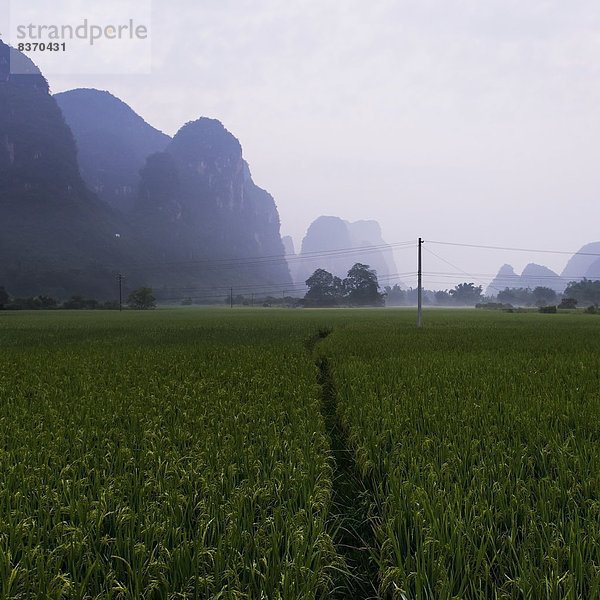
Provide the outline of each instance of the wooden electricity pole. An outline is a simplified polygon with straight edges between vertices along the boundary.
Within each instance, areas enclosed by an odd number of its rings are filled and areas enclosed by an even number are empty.
[[[123,276],[120,272],[117,276],[119,288],[119,310],[122,311],[122,282]]]
[[[421,249],[423,241],[419,236],[418,241],[418,322],[417,327],[420,328],[422,327],[422,259],[421,255],[422,255]]]

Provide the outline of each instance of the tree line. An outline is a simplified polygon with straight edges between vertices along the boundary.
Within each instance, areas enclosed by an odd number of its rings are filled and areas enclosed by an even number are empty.
[[[323,269],[317,269],[305,282],[309,289],[304,297],[304,305],[308,307],[317,306],[321,307],[334,306],[383,306],[385,302],[385,294],[380,292],[376,272],[367,265],[360,263],[356,263],[348,270],[346,278],[342,279]]]
[[[54,298],[43,295],[23,298],[13,297],[6,291],[4,287],[0,286],[0,310],[51,310],[55,309],[72,310],[118,310],[122,307],[119,302],[114,300],[100,301],[75,294],[67,300],[61,302]],[[126,303],[127,308],[141,310],[155,308],[156,300],[152,293],[152,288],[143,286],[129,293]]]
[[[385,287],[381,292],[376,271],[361,263],[356,263],[349,270],[344,280],[323,269],[317,269],[305,282],[308,289],[303,298],[288,296],[280,299],[270,296],[260,299],[256,297],[256,305],[269,306],[277,305],[314,307],[409,306],[417,304],[417,288],[404,289],[398,285]],[[452,306],[475,306],[483,308],[509,309],[514,306],[573,308],[579,306],[597,309],[600,304],[600,280],[591,281],[585,278],[580,281],[571,281],[561,295],[549,287],[540,286],[533,288],[506,288],[491,296],[484,296],[482,286],[469,282],[460,283],[450,290],[422,290],[423,305]],[[42,295],[34,297],[14,298],[0,285],[0,310],[87,309],[119,310],[119,302],[112,300],[103,302],[78,295],[73,295],[62,303],[51,297]],[[128,295],[125,305],[132,309],[151,309],[157,305],[151,288],[142,285]],[[242,295],[225,298],[225,303],[250,305],[251,301]],[[182,300],[181,304],[192,304],[192,298]]]
[[[533,288],[506,288],[495,295],[485,296],[481,285],[476,285],[472,282],[460,283],[451,289],[441,290],[423,290],[422,295],[423,304],[441,306],[470,306],[508,308],[515,306],[573,308],[579,306],[598,307],[600,303],[600,281],[593,281],[584,278],[580,281],[571,281],[561,294],[548,287],[540,286]],[[417,288],[404,289],[397,284],[393,286],[387,286],[380,293],[376,272],[367,265],[356,263],[348,272],[348,277],[342,280],[323,269],[317,269],[305,282],[309,289],[304,297],[303,306],[406,306],[417,305]]]
[[[561,294],[550,288],[541,286],[532,289],[528,288],[506,288],[498,292],[495,298],[497,302],[521,306],[551,307],[556,306],[560,308],[575,308],[579,306],[592,306],[597,307],[600,303],[600,281],[594,281],[585,278],[579,281],[571,281]]]

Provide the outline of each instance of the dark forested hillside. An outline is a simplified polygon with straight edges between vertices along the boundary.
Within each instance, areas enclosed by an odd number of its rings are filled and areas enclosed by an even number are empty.
[[[173,262],[190,263],[188,279],[239,286],[258,283],[287,284],[290,280],[279,230],[279,216],[272,196],[254,184],[247,163],[243,160],[240,142],[215,119],[201,118],[182,127],[164,152],[149,156],[143,169],[138,198],[132,214],[138,233],[146,240],[153,240],[155,247],[160,250],[160,260],[169,263]],[[246,261],[240,267],[226,259],[265,257],[281,257],[280,261]],[[205,261],[220,260],[221,268]]]
[[[110,208],[88,190],[79,173],[73,136],[56,102],[49,93],[47,82],[31,62],[31,74],[11,75],[8,67],[11,51],[20,61],[29,60],[0,42],[0,200],[0,283],[14,295],[43,294],[62,296],[76,292],[102,297],[109,293],[120,253],[127,250],[127,241],[120,250],[116,244],[115,234],[123,232],[123,224]]]
[[[239,142],[219,121],[203,118],[185,125],[172,140],[143,121],[130,107],[107,92],[76,90],[51,97],[45,78],[28,58],[0,42],[0,282],[13,296],[43,294],[63,298],[75,293],[106,300],[116,297],[116,274],[124,273],[126,290],[142,284],[154,286],[158,299],[225,295],[228,286],[266,289],[291,282],[279,231],[279,217],[273,198],[253,182]],[[10,60],[20,60],[19,75],[11,75]],[[259,257],[276,257],[268,261],[255,260]]]

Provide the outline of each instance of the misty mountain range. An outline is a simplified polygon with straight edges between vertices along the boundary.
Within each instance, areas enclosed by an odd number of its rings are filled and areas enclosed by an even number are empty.
[[[265,286],[291,283],[279,231],[279,216],[272,196],[254,184],[239,141],[216,120],[204,118],[185,124],[172,139],[145,122],[130,107],[107,92],[95,90],[75,90],[51,96],[47,82],[30,60],[0,41],[0,252],[0,283],[14,295],[48,295],[63,298],[75,292],[99,298],[114,297],[117,273],[124,272],[129,289],[144,284],[152,286],[160,299],[212,294],[226,296],[226,286]],[[13,75],[10,71],[10,60],[26,61],[29,75]],[[255,259],[264,256],[275,258],[269,262]]]
[[[497,275],[489,285],[486,292],[487,296],[493,296],[506,288],[515,288],[534,289],[537,287],[547,287],[558,293],[562,292],[565,288],[568,282],[547,267],[533,263],[528,264],[520,275],[516,273],[511,265],[506,264],[501,267]]]
[[[487,296],[493,296],[506,288],[515,288],[534,289],[538,287],[547,287],[559,293],[564,291],[570,281],[578,281],[584,278],[591,280],[600,280],[600,242],[594,242],[585,245],[574,255],[570,259],[560,275],[546,267],[532,263],[528,264],[520,275],[516,274],[512,266],[507,264],[503,265],[494,279],[489,285],[486,291]]]
[[[319,267],[343,277],[354,262],[365,262],[377,271],[381,285],[398,282],[392,247],[383,241],[377,221],[348,222],[334,216],[320,216],[310,226],[297,254],[290,238],[281,240],[279,215],[272,195],[254,183],[239,142],[219,121],[203,117],[184,125],[172,139],[147,123],[126,104],[108,92],[91,89],[78,89],[50,96],[48,83],[28,57],[0,42],[0,282],[12,295],[49,295],[60,299],[76,293],[100,299],[115,298],[117,273],[125,274],[126,289],[149,284],[159,299],[176,301],[186,296],[213,302],[226,296],[231,285],[239,291],[286,286],[303,282]],[[531,264],[519,276],[506,264],[487,290],[490,294],[506,287],[536,287],[541,284],[561,292],[570,279],[600,279],[599,242],[586,245],[571,260],[560,276],[545,267]],[[19,75],[10,74],[10,61],[19,61]],[[355,249],[369,246],[363,253]]]
[[[296,255],[292,239],[288,236],[283,239],[289,266],[294,282],[304,282],[317,268],[322,268],[343,279],[352,265],[359,261],[368,264],[377,272],[379,282],[383,286],[392,280],[397,283],[397,270],[392,248],[383,240],[379,224],[375,220],[349,222],[335,216],[320,216],[309,226],[302,243],[300,252]]]
[[[202,118],[184,125],[172,139],[147,123],[126,104],[106,91],[78,89],[51,95],[47,81],[28,57],[0,42],[0,252],[0,283],[14,295],[46,295],[63,299],[74,293],[99,298],[115,298],[117,273],[124,273],[126,289],[149,284],[160,300],[177,300],[187,296],[214,302],[227,294],[230,286],[240,291],[292,285],[292,280],[280,231],[279,215],[273,197],[253,182],[248,163],[243,158],[240,142],[217,120]],[[386,247],[376,221],[349,223],[335,217],[320,217],[310,227],[297,260],[288,256],[295,282],[303,282],[317,268],[328,268],[343,275],[354,262],[367,262],[385,279],[397,272],[391,249]],[[9,62],[18,60],[25,75],[11,75]],[[347,252],[354,247],[380,246],[361,253]]]

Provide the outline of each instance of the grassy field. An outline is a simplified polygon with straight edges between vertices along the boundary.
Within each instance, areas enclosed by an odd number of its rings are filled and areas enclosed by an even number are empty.
[[[0,312],[0,598],[365,598],[600,598],[600,316],[579,314],[513,314],[458,310],[426,310],[424,329],[415,330],[415,310],[231,310],[190,308],[137,312]]]

